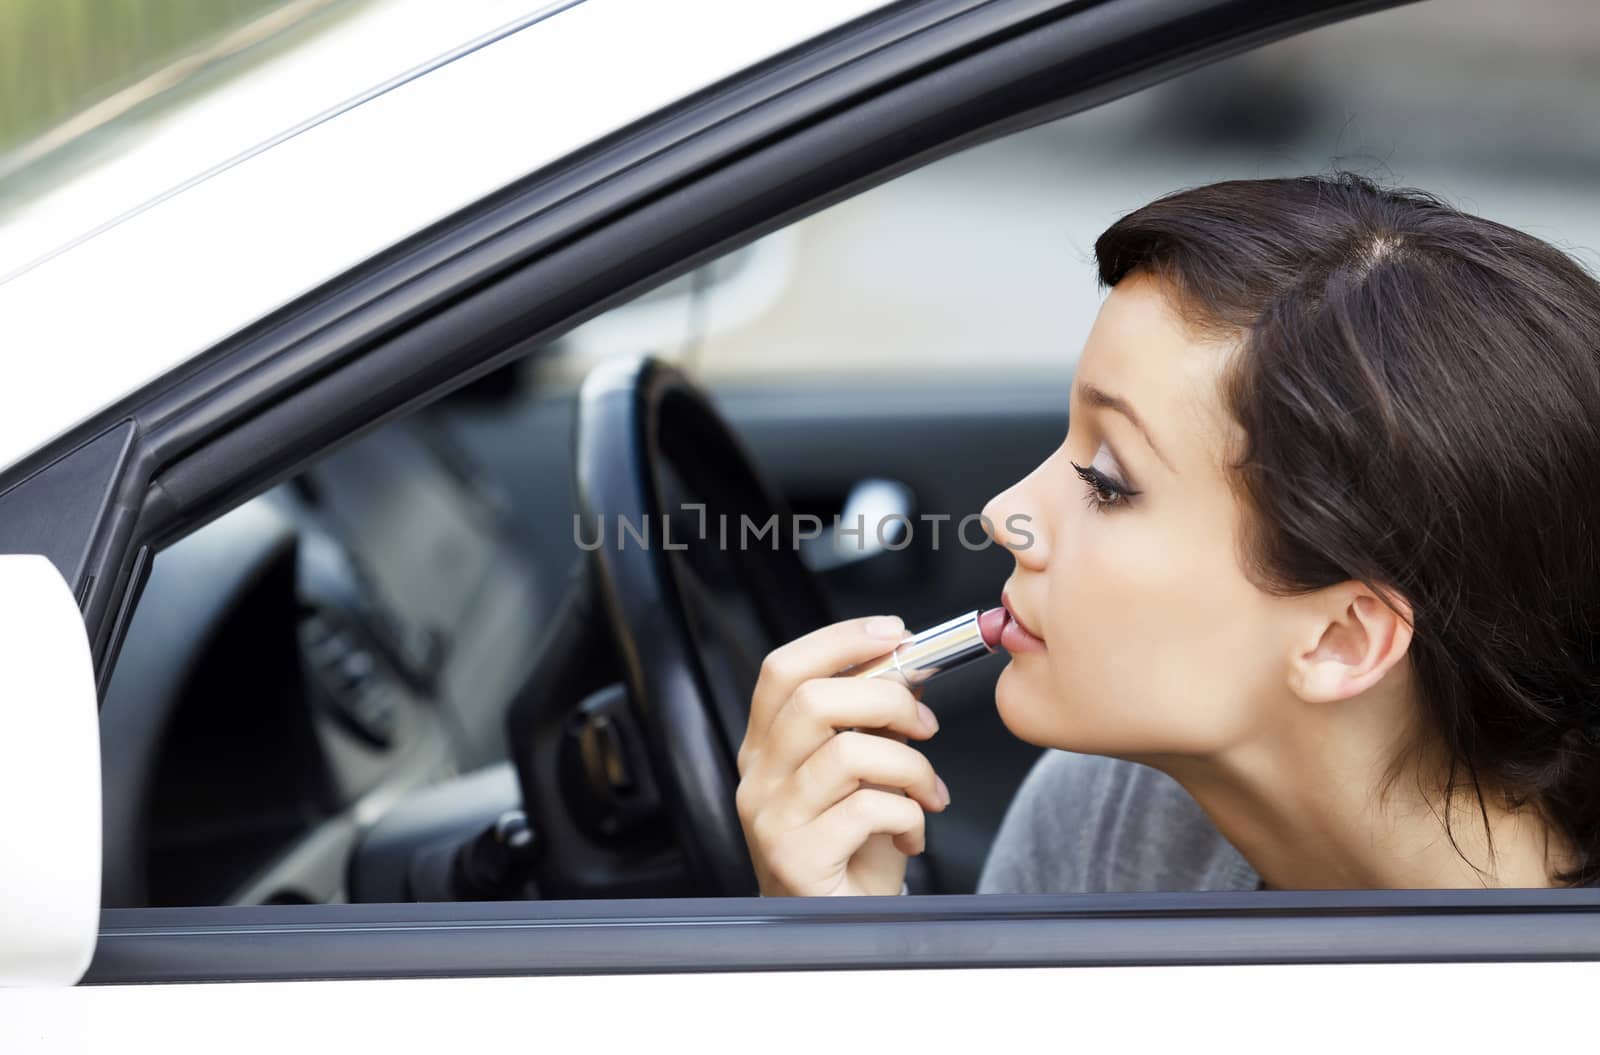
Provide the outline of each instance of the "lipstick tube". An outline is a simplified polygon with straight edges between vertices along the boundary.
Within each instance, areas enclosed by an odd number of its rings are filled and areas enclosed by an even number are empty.
[[[888,655],[841,670],[838,675],[865,678],[894,678],[911,689],[934,677],[994,653],[995,649],[985,641],[980,624],[980,612],[975,610],[918,632],[905,639]]]

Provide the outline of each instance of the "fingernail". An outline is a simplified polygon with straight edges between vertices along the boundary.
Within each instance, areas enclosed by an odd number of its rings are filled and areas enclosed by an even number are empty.
[[[891,640],[899,640],[904,634],[904,623],[898,616],[874,616],[865,622],[865,631],[870,636]]]
[[[942,801],[943,806],[948,806],[951,800],[951,797],[947,786],[941,777],[936,776],[937,789]]]
[[[939,725],[938,721],[933,711],[924,703],[919,702],[918,706],[920,718],[923,725],[930,733],[937,732]]]

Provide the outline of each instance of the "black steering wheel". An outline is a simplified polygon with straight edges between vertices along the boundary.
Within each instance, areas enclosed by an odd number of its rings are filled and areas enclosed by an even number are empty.
[[[754,895],[756,882],[735,806],[736,760],[760,658],[767,650],[832,620],[824,594],[799,554],[797,525],[779,494],[769,485],[749,453],[702,392],[672,365],[648,356],[603,362],[587,376],[580,391],[576,427],[576,480],[580,522],[588,540],[600,539],[587,558],[667,811],[698,888],[720,895]]]

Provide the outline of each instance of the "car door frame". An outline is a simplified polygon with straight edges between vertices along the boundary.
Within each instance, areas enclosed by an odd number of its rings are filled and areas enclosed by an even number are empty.
[[[493,369],[638,293],[834,202],[950,153],[1088,107],[1287,34],[1396,4],[1389,0],[1287,4],[1248,0],[1111,0],[1066,4],[1035,0],[910,0],[863,18],[693,96],[507,188],[251,326],[187,368],[128,397],[0,478],[0,519],[8,522],[6,546],[66,546],[103,686],[153,553],[349,440]],[[89,983],[833,968],[1575,960],[1600,959],[1600,928],[1573,925],[1600,915],[1600,892],[1583,890],[1246,892],[872,898],[831,901],[743,899],[107,910]]]
[[[1600,891],[1584,889],[1505,889],[1501,890],[1237,891],[1037,895],[926,895],[844,898],[706,898],[135,909],[107,910],[85,984],[176,983],[755,971],[1300,964],[1520,963],[1600,961]]]

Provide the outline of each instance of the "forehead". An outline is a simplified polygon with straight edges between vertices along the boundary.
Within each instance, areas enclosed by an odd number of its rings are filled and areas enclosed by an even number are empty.
[[[1077,384],[1091,384],[1127,400],[1180,473],[1184,464],[1203,460],[1214,465],[1233,426],[1221,403],[1218,384],[1223,368],[1238,347],[1238,340],[1204,337],[1192,333],[1174,307],[1165,281],[1137,270],[1122,279],[1106,296],[1088,337],[1076,373]]]

